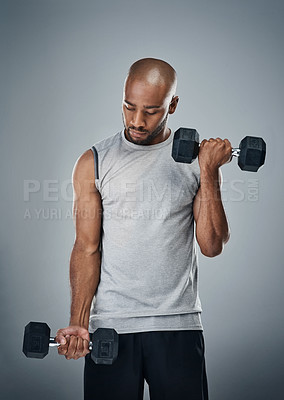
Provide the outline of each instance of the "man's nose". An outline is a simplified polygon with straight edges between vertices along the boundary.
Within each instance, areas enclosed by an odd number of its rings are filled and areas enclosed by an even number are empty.
[[[145,117],[143,112],[141,111],[135,111],[132,116],[131,124],[136,128],[145,127]]]

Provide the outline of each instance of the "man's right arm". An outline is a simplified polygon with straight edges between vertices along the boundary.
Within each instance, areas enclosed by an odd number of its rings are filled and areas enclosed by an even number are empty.
[[[60,346],[58,349],[59,354],[65,355],[67,359],[73,358],[75,359],[84,356],[88,353],[88,343],[89,339],[88,328],[91,303],[96,292],[100,277],[100,268],[101,260],[100,249],[101,227],[101,218],[102,208],[100,195],[95,186],[95,176],[94,159],[92,150],[88,150],[78,159],[74,167],[72,179],[73,185],[73,215],[76,235],[74,245],[71,253],[70,264],[71,305],[70,320],[70,326],[57,332],[57,341],[60,342],[63,336],[68,339],[68,344]]]

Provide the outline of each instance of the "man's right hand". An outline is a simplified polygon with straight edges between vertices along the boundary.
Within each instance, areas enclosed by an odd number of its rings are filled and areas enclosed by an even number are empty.
[[[81,357],[84,357],[90,352],[89,347],[89,343],[90,339],[88,330],[82,327],[74,325],[58,330],[56,336],[56,340],[60,345],[58,348],[58,354],[64,355],[67,360],[72,359],[76,360]]]

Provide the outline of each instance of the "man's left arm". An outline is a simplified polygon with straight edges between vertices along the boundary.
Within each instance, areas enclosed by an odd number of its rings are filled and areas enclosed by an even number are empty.
[[[200,145],[198,159],[200,167],[200,186],[193,203],[193,213],[196,224],[196,238],[201,250],[202,254],[209,257],[215,257],[221,253],[226,242],[229,240],[230,234],[228,223],[223,206],[221,195],[221,177],[220,166],[230,161],[232,157],[232,148],[230,143],[227,139],[223,140],[217,137],[217,139],[203,140]]]

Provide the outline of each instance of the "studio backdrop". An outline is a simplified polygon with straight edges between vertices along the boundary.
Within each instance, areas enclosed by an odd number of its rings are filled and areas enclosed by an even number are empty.
[[[21,399],[62,400],[83,398],[83,359],[68,361],[53,348],[43,360],[27,359],[22,352],[23,328],[30,321],[47,322],[54,334],[69,323],[70,295],[68,275],[70,254],[75,236],[72,218],[72,194],[71,177],[74,164],[80,155],[98,141],[122,130],[121,104],[123,83],[129,66],[139,58],[153,57],[165,60],[176,69],[178,77],[177,93],[180,98],[177,110],[169,119],[169,127],[174,131],[180,127],[197,128],[201,139],[213,137],[228,138],[236,148],[245,135],[264,137],[267,147],[266,164],[256,173],[240,171],[235,159],[221,168],[223,176],[222,196],[231,231],[231,237],[222,254],[214,258],[205,257],[199,252],[199,290],[202,308],[210,400],[277,400],[282,398],[284,321],[283,316],[283,197],[284,95],[283,72],[284,3],[280,0],[162,0],[104,0],[0,0],[1,89],[0,93],[1,170],[1,291],[1,353],[1,398],[7,400]],[[149,399],[147,385],[144,399]]]

